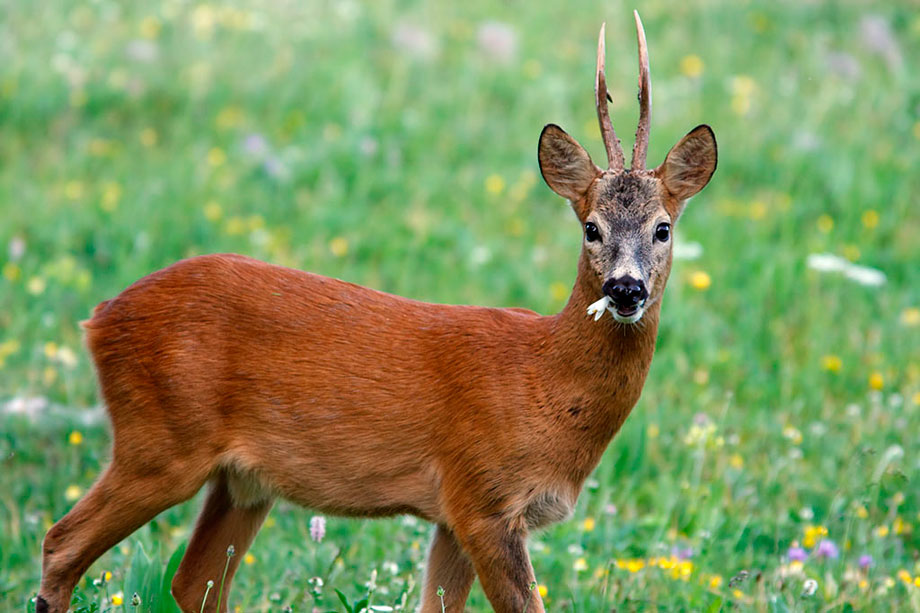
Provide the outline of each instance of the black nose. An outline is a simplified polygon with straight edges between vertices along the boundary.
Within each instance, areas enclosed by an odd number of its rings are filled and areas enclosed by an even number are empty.
[[[620,308],[629,308],[637,306],[641,303],[649,296],[643,281],[634,279],[630,276],[625,276],[615,279],[610,279],[603,284],[603,293],[611,298],[616,306]]]

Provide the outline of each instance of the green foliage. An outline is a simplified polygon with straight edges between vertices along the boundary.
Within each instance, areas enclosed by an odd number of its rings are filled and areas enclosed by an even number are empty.
[[[540,182],[534,149],[543,124],[559,123],[603,161],[593,105],[593,53],[600,22],[607,21],[611,111],[619,136],[628,138],[635,124],[636,57],[629,4],[588,0],[561,3],[277,2],[196,3],[170,0],[142,3],[7,0],[0,26],[0,487],[0,610],[34,610],[42,535],[89,486],[107,461],[109,438],[79,326],[94,306],[149,272],[196,253],[234,251],[424,300],[559,310],[571,288],[581,236],[570,210]],[[691,201],[674,232],[678,243],[702,246],[697,259],[676,259],[663,310],[658,350],[643,397],[587,484],[572,520],[533,536],[530,551],[549,610],[916,610],[920,605],[920,489],[920,295],[920,85],[912,60],[920,56],[920,20],[912,3],[648,1],[640,6],[649,41],[654,99],[650,165],[698,122],[714,126],[721,158],[712,184]],[[338,609],[337,592],[366,596],[368,578],[378,569],[372,601],[409,610],[416,605],[429,527],[408,517],[374,522],[331,519],[322,545],[309,540],[308,512],[279,502],[239,569],[229,603],[243,611]],[[180,555],[164,556],[187,540],[201,499],[170,509],[99,560],[78,587],[73,607],[80,612],[130,610],[134,590],[143,600],[137,611],[175,611],[167,592]],[[809,254],[828,253],[884,272],[888,283],[876,288],[806,266]],[[822,539],[837,544],[838,558],[817,556]],[[488,611],[484,595],[475,587],[469,608]],[[809,553],[801,565],[786,558],[793,544]],[[805,578],[819,582],[814,595],[802,597]]]

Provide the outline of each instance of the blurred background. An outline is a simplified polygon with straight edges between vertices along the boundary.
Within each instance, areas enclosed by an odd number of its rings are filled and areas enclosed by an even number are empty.
[[[48,527],[73,505],[107,461],[109,439],[79,325],[95,305],[147,273],[194,254],[231,251],[428,301],[528,307],[549,315],[563,307],[574,279],[582,232],[567,204],[543,185],[535,158],[542,125],[557,122],[604,163],[592,96],[596,38],[601,21],[607,21],[607,71],[614,123],[628,152],[637,120],[634,5],[615,0],[596,2],[245,1],[230,3],[1,0],[0,55],[0,609],[30,611],[40,572],[40,541]],[[530,551],[549,610],[920,610],[920,447],[920,74],[920,6],[915,2],[651,0],[640,7],[649,43],[653,93],[650,165],[699,122],[712,125],[719,141],[720,165],[711,184],[689,204],[677,230],[677,256],[663,311],[658,352],[642,399],[588,483],[573,520],[535,535]],[[343,610],[334,591],[409,611],[416,605],[429,527],[410,518],[365,523],[328,518],[322,540],[309,512],[279,502],[237,576],[232,604],[239,611]],[[168,611],[168,561],[186,540],[200,500],[169,510],[97,562],[77,590],[75,610]],[[490,610],[477,586],[469,610]]]

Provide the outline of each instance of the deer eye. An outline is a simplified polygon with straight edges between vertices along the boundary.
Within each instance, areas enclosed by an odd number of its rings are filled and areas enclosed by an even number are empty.
[[[585,234],[586,238],[589,242],[593,242],[601,239],[599,230],[595,224],[591,222],[587,222],[585,225]]]
[[[662,223],[657,226],[655,233],[655,239],[660,242],[668,242],[670,235],[670,224],[666,223]]]

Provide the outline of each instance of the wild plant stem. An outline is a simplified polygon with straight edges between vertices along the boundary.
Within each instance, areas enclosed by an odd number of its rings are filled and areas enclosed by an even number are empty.
[[[233,545],[228,548],[225,566],[219,588],[218,600],[217,602],[216,613],[220,613],[221,610],[222,594],[224,587],[225,581],[228,571],[230,562],[235,552]]]
[[[199,613],[203,613],[209,593],[213,586],[213,581],[209,580],[206,586],[206,590],[203,598]]]

